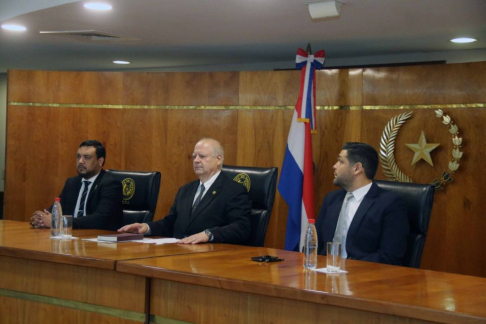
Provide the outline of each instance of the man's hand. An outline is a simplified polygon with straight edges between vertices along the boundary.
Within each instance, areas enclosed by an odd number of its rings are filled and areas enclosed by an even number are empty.
[[[128,225],[121,227],[123,228],[118,229],[118,232],[127,232],[131,233],[144,234],[148,232],[149,228],[147,224],[143,223],[134,223],[129,225]]]
[[[46,210],[42,211],[35,211],[31,218],[31,223],[36,229],[39,228],[50,228],[51,226],[51,213]]]
[[[193,244],[204,243],[209,241],[209,237],[204,231],[199,233],[198,233],[182,239],[178,242],[176,243],[183,244]]]

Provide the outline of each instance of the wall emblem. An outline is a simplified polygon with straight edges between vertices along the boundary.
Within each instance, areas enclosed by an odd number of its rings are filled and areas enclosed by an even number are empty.
[[[123,196],[123,204],[129,204],[129,201],[133,196],[135,192],[135,182],[134,180],[130,178],[127,178],[122,181],[123,190],[122,188]]]
[[[395,141],[401,126],[412,116],[413,112],[407,112],[393,117],[386,125],[381,138],[380,147],[380,152],[379,156],[383,171],[388,180],[403,182],[413,182],[411,178],[403,173],[399,168],[395,161],[394,153],[395,145]],[[445,185],[453,181],[451,174],[458,170],[460,164],[459,162],[463,155],[461,150],[462,138],[459,137],[459,131],[458,127],[452,120],[450,116],[444,114],[442,110],[439,109],[435,111],[436,117],[442,119],[442,124],[446,126],[452,136],[452,142],[453,146],[451,152],[451,159],[448,165],[448,170],[443,171],[442,175],[431,181],[430,184],[434,186],[436,190],[442,190]],[[417,144],[405,144],[416,153],[413,158],[412,165],[421,159],[423,159],[431,165],[434,165],[430,156],[430,152],[440,144],[436,143],[427,143],[423,131]]]
[[[248,192],[250,191],[251,183],[251,181],[249,175],[245,173],[241,173],[237,175],[233,180],[245,186]]]

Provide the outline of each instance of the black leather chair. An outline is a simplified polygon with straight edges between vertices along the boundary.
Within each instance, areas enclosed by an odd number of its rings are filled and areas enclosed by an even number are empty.
[[[120,170],[107,170],[107,173],[109,173],[121,182],[123,187],[123,217],[122,224],[125,225],[137,222],[144,223],[153,220],[158,198],[159,188],[160,190],[161,172],[150,172],[122,171]]]
[[[419,268],[427,234],[434,196],[434,186],[427,184],[423,184],[407,183],[375,180],[376,184],[381,188],[394,192],[400,196],[404,201],[407,207],[408,214],[410,225],[410,232],[407,241],[407,248],[404,263],[405,266]]]
[[[263,246],[265,239],[267,227],[270,219],[275,196],[278,171],[277,167],[268,168],[232,166],[224,165],[222,171],[226,176],[243,185],[247,188],[252,203],[251,226],[251,235],[247,245],[254,246]]]

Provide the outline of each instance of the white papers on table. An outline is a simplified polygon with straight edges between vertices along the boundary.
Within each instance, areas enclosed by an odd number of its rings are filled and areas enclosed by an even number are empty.
[[[336,274],[347,273],[347,271],[343,270],[339,270],[338,272],[334,271],[332,272],[327,269],[327,268],[315,268],[317,269],[312,269],[313,271],[329,274]]]
[[[166,238],[158,239],[144,238],[144,240],[143,241],[139,241],[137,242],[146,243],[160,245],[165,244],[176,243],[180,240],[179,239],[173,238]]]
[[[180,239],[170,238],[155,239],[149,238],[145,238],[142,240],[131,240],[114,242],[98,240],[97,238],[90,238],[86,239],[81,239],[85,241],[104,243],[112,244],[115,243],[123,243],[127,242],[144,243],[159,245],[171,243],[177,243]]]

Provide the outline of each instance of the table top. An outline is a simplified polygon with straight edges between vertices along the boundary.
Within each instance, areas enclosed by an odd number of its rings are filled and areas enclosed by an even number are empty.
[[[486,322],[486,278],[476,277],[352,260],[343,260],[342,268],[348,272],[344,274],[327,274],[303,270],[303,254],[275,249],[246,247],[236,251],[223,251],[210,253],[124,261],[117,263],[117,271],[180,282],[237,291],[363,310],[424,320],[448,323],[469,323]],[[260,263],[251,261],[251,257],[261,255],[275,255],[285,260],[273,263]],[[326,267],[325,257],[318,256],[318,268]]]
[[[100,230],[73,230],[73,236],[79,239],[69,240],[50,239],[50,229],[33,229],[28,222],[0,220],[0,255],[52,262],[62,263],[114,270],[116,261],[165,256],[239,249],[244,247],[226,244],[199,244],[195,245],[169,244],[158,245],[130,242],[108,243],[93,242],[82,240],[88,238],[94,238],[102,234],[111,234],[115,232]]]

